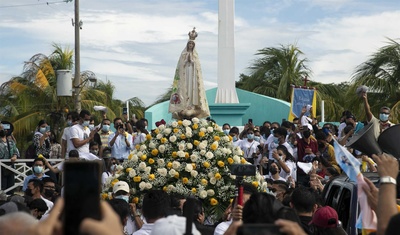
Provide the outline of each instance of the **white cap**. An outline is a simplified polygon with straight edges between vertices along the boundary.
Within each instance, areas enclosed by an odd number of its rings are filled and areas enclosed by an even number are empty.
[[[107,112],[107,108],[103,106],[95,106],[93,107],[95,111],[100,111]]]
[[[114,184],[113,189],[113,193],[115,193],[121,190],[126,192],[129,193],[130,191],[130,189],[128,183],[124,181],[118,181],[118,182]]]
[[[167,217],[159,219],[154,223],[152,230],[150,235],[180,235],[185,234],[186,228],[186,218],[181,216],[173,215]],[[194,222],[192,225],[192,235],[201,235],[201,234],[196,228]]]

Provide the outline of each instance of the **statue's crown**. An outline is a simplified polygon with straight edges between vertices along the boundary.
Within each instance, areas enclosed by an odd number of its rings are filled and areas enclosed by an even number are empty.
[[[195,40],[198,35],[199,34],[195,31],[195,27],[194,26],[193,30],[188,33],[189,37],[189,40]]]

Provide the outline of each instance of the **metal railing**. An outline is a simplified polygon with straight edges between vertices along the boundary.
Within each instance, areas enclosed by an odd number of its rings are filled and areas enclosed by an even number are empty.
[[[0,162],[0,177],[2,174],[3,167],[8,170],[14,173],[15,179],[15,184],[7,189],[3,190],[3,192],[7,193],[8,191],[13,190],[19,187],[22,187],[25,179],[33,169],[29,166],[25,164],[28,163],[32,163],[34,159],[17,159],[14,163],[14,168],[9,165],[5,164],[11,162],[11,160],[9,159],[1,159]],[[53,163],[57,163],[52,167],[57,167],[60,163],[64,161],[64,159],[47,159],[47,160],[50,164]],[[0,179],[0,190],[2,187],[2,183]],[[45,172],[49,172],[49,169],[46,169]]]

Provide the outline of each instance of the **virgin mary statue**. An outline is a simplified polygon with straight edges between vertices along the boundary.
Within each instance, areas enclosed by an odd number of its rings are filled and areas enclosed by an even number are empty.
[[[204,88],[201,68],[199,58],[195,46],[195,40],[197,36],[197,33],[193,27],[193,30],[188,33],[189,39],[186,46],[183,50],[179,59],[175,73],[169,107],[169,112],[172,113],[173,118],[177,119],[194,118],[192,117],[203,118],[208,117],[210,113],[206,97]]]

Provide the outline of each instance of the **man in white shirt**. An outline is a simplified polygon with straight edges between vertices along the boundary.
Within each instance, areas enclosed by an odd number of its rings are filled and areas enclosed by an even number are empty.
[[[95,133],[97,133],[97,128],[96,128],[91,131],[90,131],[88,127],[90,122],[91,116],[90,112],[87,110],[82,110],[79,115],[79,119],[80,117],[79,123],[75,125],[70,128],[70,139],[72,142],[74,147],[78,152],[83,153],[89,153],[89,144],[91,140],[93,140]]]
[[[385,106],[381,107],[380,110],[379,115],[379,119],[375,117],[372,113],[370,109],[370,106],[368,102],[367,93],[363,92],[361,96],[363,98],[365,110],[367,118],[368,123],[373,123],[373,129],[376,140],[382,132],[393,125],[394,124],[389,121],[390,113],[390,108]]]
[[[243,152],[244,153],[243,156],[246,160],[248,162],[253,164],[255,163],[255,159],[259,153],[257,146],[259,145],[259,142],[255,141],[254,138],[255,137],[253,129],[248,129],[247,132],[246,138],[242,141],[239,144],[239,146]]]
[[[111,148],[112,152],[112,156],[121,162],[127,159],[130,153],[134,146],[133,144],[133,140],[132,135],[125,131],[125,126],[121,118],[115,118],[114,121],[114,126],[116,129],[115,133],[110,134],[108,141],[109,145]]]
[[[68,113],[67,118],[67,127],[64,128],[61,143],[61,148],[62,146],[61,155],[62,157],[67,159],[70,150],[75,149],[75,148],[70,138],[70,128],[74,125],[78,124],[79,120],[79,115],[77,112],[73,111],[73,112]]]
[[[48,209],[44,214],[42,218],[42,219],[45,218],[52,208],[54,204],[49,200],[45,198],[41,195],[44,189],[43,182],[39,179],[31,179],[28,184],[27,190],[25,191],[25,195],[28,196],[29,196],[33,199],[42,198],[40,199],[44,200],[48,208]]]

